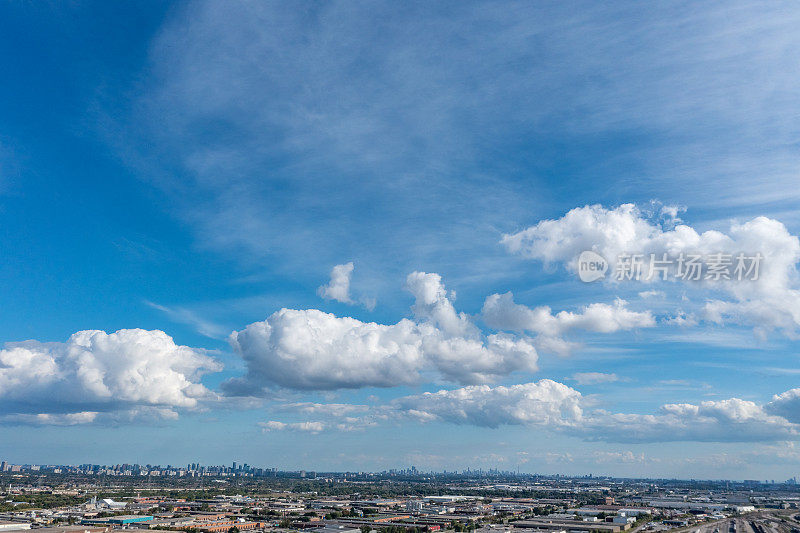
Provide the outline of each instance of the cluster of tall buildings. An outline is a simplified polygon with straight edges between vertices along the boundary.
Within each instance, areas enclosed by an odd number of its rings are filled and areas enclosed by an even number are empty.
[[[73,474],[96,475],[125,476],[252,476],[274,476],[279,471],[275,468],[254,468],[247,464],[238,464],[234,461],[231,466],[217,465],[202,466],[198,463],[191,463],[185,466],[161,465],[120,464],[110,465],[91,464],[69,465],[50,465],[12,464],[2,460],[0,464],[0,472],[38,472],[56,474]]]

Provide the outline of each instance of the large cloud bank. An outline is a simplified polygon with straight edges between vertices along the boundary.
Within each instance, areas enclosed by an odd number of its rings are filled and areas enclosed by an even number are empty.
[[[406,423],[425,423],[440,422],[491,428],[503,426],[523,426],[531,429],[560,433],[588,440],[615,442],[658,442],[681,441],[708,442],[751,442],[796,439],[800,429],[799,388],[780,395],[764,405],[736,398],[692,404],[665,404],[652,414],[616,413],[597,408],[577,390],[556,381],[545,379],[539,381],[509,386],[476,385],[403,397],[375,409],[373,414],[357,417],[342,409],[327,414],[334,420],[314,420],[316,430],[366,427],[387,421]],[[284,424],[273,421],[272,430],[297,430],[308,426],[308,422]]]

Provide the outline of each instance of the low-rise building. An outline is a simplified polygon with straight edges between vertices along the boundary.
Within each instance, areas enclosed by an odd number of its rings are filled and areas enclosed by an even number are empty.
[[[27,522],[2,521],[0,524],[0,532],[27,530],[31,529],[31,523]]]

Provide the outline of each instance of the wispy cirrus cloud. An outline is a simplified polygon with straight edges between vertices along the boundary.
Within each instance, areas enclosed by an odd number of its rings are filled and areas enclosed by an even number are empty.
[[[621,381],[627,381],[627,379],[619,377],[616,373],[590,372],[580,372],[572,375],[570,379],[580,386],[583,385],[593,385],[607,383],[613,383]]]
[[[453,262],[463,258],[460,275],[495,272],[509,267],[488,251],[498,228],[507,232],[530,216],[530,207],[565,209],[567,203],[627,198],[642,202],[654,197],[685,203],[676,191],[692,189],[692,202],[713,211],[722,205],[779,210],[798,199],[792,192],[798,160],[791,110],[797,108],[795,53],[800,12],[793,4],[719,6],[705,2],[688,11],[674,4],[645,10],[635,2],[610,5],[585,2],[572,9],[555,4],[529,4],[510,1],[498,6],[452,3],[445,9],[418,3],[402,11],[389,1],[365,7],[336,1],[299,11],[280,4],[219,5],[213,2],[186,3],[161,30],[151,46],[150,63],[131,105],[137,127],[127,129],[129,160],[143,160],[205,246],[270,257],[299,271],[309,268],[305,249],[315,249],[315,263],[332,264],[343,252],[361,261],[370,277],[411,267],[398,257],[439,262],[438,250],[448,248]],[[560,196],[547,193],[548,171],[569,160],[570,179],[559,179]],[[382,261],[378,249],[398,251]],[[646,174],[647,188],[632,179]]]
[[[176,306],[166,306],[145,300],[146,305],[163,313],[172,321],[190,326],[200,334],[213,339],[223,339],[230,331],[223,326],[205,318],[193,310],[184,307]]]

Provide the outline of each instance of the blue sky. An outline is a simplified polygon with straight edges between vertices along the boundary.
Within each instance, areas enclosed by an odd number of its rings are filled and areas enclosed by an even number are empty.
[[[15,462],[240,462],[285,468],[344,469],[500,467],[525,471],[726,478],[784,478],[800,469],[797,334],[800,318],[797,269],[800,224],[796,114],[800,9],[790,3],[591,3],[219,3],[79,3],[2,5],[0,21],[0,296],[0,431],[0,457]],[[767,256],[759,283],[579,282],[572,263],[581,246],[612,257],[618,252],[759,252]],[[328,285],[338,264],[340,285]]]

